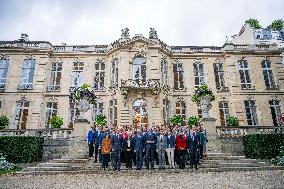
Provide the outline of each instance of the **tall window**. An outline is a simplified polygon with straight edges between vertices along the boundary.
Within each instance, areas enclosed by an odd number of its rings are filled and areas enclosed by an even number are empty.
[[[163,99],[163,114],[164,124],[166,125],[170,123],[170,101],[167,99]]]
[[[229,114],[229,109],[228,102],[226,101],[222,101],[220,102],[219,103],[219,110],[220,118],[221,126],[227,126],[227,119],[228,119],[230,115]]]
[[[5,87],[7,76],[9,64],[9,60],[7,59],[0,59],[0,89],[5,89]]]
[[[29,109],[29,101],[17,101],[16,103],[16,107],[14,120],[14,124],[13,124],[15,129],[20,129],[24,130],[26,129]]]
[[[103,90],[105,89],[104,85],[105,75],[105,63],[101,62],[103,61],[98,61],[95,63],[95,67],[94,84],[94,90]]]
[[[177,62],[173,64],[174,81],[174,89],[177,90],[183,90],[184,88],[184,78],[183,73],[184,75],[183,64],[181,63]]]
[[[48,88],[49,91],[58,90],[60,90],[60,84],[62,72],[62,62],[53,62],[52,65],[51,69],[51,73],[50,80]]]
[[[198,87],[204,84],[205,84],[204,77],[204,64],[199,62],[195,63],[193,65],[194,74],[195,86],[196,87]]]
[[[118,59],[114,59],[112,62],[111,67],[111,86],[114,87],[118,87]]]
[[[109,109],[110,107],[109,111],[110,117],[110,123],[114,125],[115,126],[117,126],[117,100],[115,99],[111,100],[110,99],[110,104]]]
[[[279,118],[281,115],[281,110],[280,101],[278,100],[269,100],[269,104],[271,112],[273,122],[274,126],[280,126],[279,119]]]
[[[243,58],[242,58],[237,62],[238,66],[239,74],[240,74],[241,86],[242,89],[247,89],[252,88],[252,85],[249,71],[248,64],[247,60],[246,60]]]
[[[261,61],[261,62],[263,73],[265,84],[266,88],[268,89],[272,89],[276,87],[276,86],[273,73],[271,66],[271,62],[270,59],[267,58]]]
[[[257,110],[257,108],[255,104],[255,101],[250,100],[246,100],[244,101],[246,114],[247,120],[248,125],[258,125]]]
[[[84,63],[82,62],[77,61],[73,63],[72,79],[71,80],[71,89],[73,89],[80,86],[81,85],[83,81],[83,77]]]
[[[2,107],[2,101],[0,101],[0,110]]]
[[[50,128],[50,124],[48,122],[52,117],[53,116],[57,115],[58,108],[58,104],[55,102],[47,102],[46,111],[45,122],[45,126],[46,128]]]
[[[216,84],[216,88],[219,90],[224,88],[225,86],[224,73],[223,64],[221,63],[215,63],[213,64],[214,70],[215,80]]]
[[[92,115],[94,121],[98,115],[103,114],[103,103],[100,103],[98,102],[94,104],[93,107],[93,114]]]
[[[176,103],[176,114],[178,115],[180,115],[185,118],[183,119],[186,119],[186,105],[184,101],[179,101],[177,102]]]
[[[135,84],[144,85],[146,85],[146,62],[145,58],[141,57],[136,57],[133,61],[133,79]]]
[[[166,60],[164,59],[162,59],[161,64],[162,79],[162,85],[168,85],[168,64]]]
[[[32,89],[33,87],[33,80],[35,68],[35,63],[36,63],[35,59],[25,59],[23,63],[21,77],[19,88],[20,89]]]

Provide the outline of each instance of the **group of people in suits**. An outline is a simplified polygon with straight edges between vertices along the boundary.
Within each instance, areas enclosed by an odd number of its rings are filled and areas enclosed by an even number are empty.
[[[125,167],[131,170],[134,164],[137,170],[142,170],[144,164],[147,169],[153,170],[156,164],[160,170],[166,169],[167,164],[169,168],[174,169],[178,167],[183,170],[188,163],[191,169],[197,169],[201,159],[206,155],[206,144],[207,140],[206,135],[206,130],[202,124],[201,125],[188,127],[184,126],[176,126],[172,128],[160,127],[157,126],[138,129],[134,129],[130,126],[125,126],[121,129],[108,127],[103,129],[100,125],[95,128],[92,126],[88,133],[89,155],[89,160],[94,158],[95,164],[99,158],[99,161],[105,171],[108,167],[111,159],[113,170],[120,171],[121,163],[125,163]]]

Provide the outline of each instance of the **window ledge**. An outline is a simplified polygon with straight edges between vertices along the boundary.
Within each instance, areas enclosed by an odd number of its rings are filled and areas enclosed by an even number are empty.
[[[33,85],[19,85],[17,89],[18,90],[33,90]]]
[[[186,92],[186,87],[182,88],[184,89],[173,89],[173,92]]]
[[[221,88],[218,89],[217,87],[217,93],[228,92],[230,91],[228,87],[225,87]]]

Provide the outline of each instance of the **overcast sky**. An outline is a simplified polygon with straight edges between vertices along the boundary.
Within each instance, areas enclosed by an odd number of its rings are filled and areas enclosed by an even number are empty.
[[[157,30],[159,38],[169,45],[213,45],[222,46],[227,36],[232,36],[238,32],[246,19],[251,18],[257,18],[262,26],[267,27],[274,19],[284,18],[284,0],[0,0],[0,40],[13,40],[18,39],[20,33],[28,33],[30,40],[40,40],[49,41],[53,44],[59,44],[64,42],[68,44],[109,44],[120,37],[122,28],[129,27],[131,38],[136,34],[142,34],[148,38],[149,28],[153,27]]]

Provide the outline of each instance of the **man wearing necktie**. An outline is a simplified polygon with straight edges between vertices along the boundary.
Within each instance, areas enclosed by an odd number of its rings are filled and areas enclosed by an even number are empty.
[[[114,134],[112,135],[111,139],[113,148],[112,155],[113,170],[116,171],[120,171],[120,167],[121,163],[120,160],[122,144],[122,138],[120,134],[119,135],[119,131],[120,130],[116,129]]]
[[[166,138],[165,133],[161,128],[159,136],[157,138],[156,149],[158,154],[159,164],[159,170],[164,169],[165,169],[165,151],[167,147],[167,136]]]
[[[190,156],[190,168],[193,169],[193,165],[197,171],[198,158],[197,155],[198,155],[197,153],[199,141],[199,138],[197,134],[194,129],[196,128],[192,127],[191,131],[190,129],[190,134],[187,141],[188,142],[188,146],[187,144],[189,150]]]
[[[157,141],[157,138],[155,134],[153,133],[152,128],[149,128],[149,129],[145,136],[146,146],[146,166],[148,170],[149,168],[149,163],[151,163],[151,168],[153,171],[154,167],[154,151],[155,145]]]

